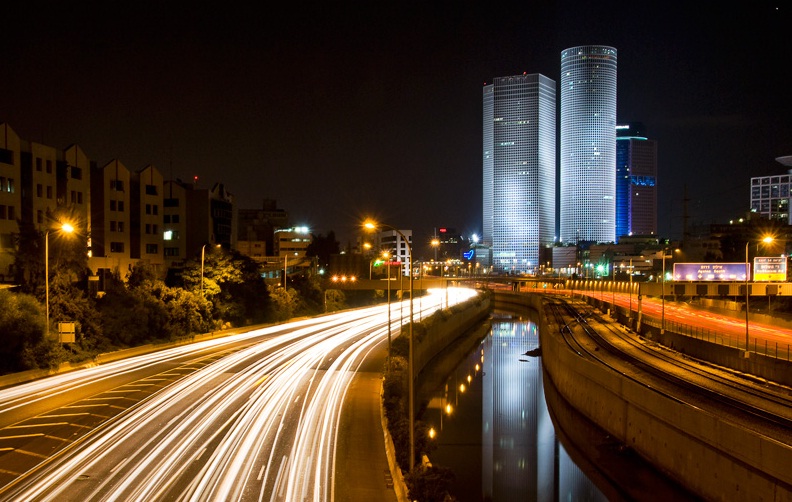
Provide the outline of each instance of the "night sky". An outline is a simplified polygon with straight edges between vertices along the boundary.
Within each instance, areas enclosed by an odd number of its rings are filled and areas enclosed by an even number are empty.
[[[21,137],[62,149],[75,142],[100,166],[116,158],[134,172],[152,163],[167,178],[198,179],[199,186],[210,187],[219,180],[234,194],[238,208],[256,208],[268,197],[290,213],[293,225],[309,225],[316,234],[334,231],[343,245],[354,236],[359,220],[370,215],[401,229],[414,229],[416,242],[428,239],[434,227],[449,226],[466,235],[481,232],[482,86],[498,76],[540,72],[559,82],[561,50],[577,45],[600,44],[618,48],[618,121],[643,121],[648,136],[659,141],[659,229],[662,236],[681,237],[686,186],[690,225],[739,218],[749,207],[749,177],[786,172],[774,158],[792,154],[792,27],[789,3],[739,2],[737,8],[722,2],[628,2],[286,2],[266,3],[94,2],[29,2],[5,4],[0,39],[0,122],[7,122]]]

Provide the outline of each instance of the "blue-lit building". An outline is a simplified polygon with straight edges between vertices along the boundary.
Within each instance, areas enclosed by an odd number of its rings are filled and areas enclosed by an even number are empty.
[[[639,123],[617,125],[616,132],[616,238],[632,235],[652,235],[657,233],[657,142],[644,136],[643,124]]]
[[[494,270],[512,273],[521,273],[535,270],[543,259],[541,250],[552,245],[555,239],[555,224],[556,156],[555,152],[556,124],[556,82],[540,74],[521,75],[495,78],[493,83],[483,87],[483,239],[485,244],[491,246],[491,263]]]
[[[560,186],[560,240],[565,243],[575,243],[579,241],[614,242],[616,238],[615,172],[616,164],[616,141],[617,49],[605,46],[578,46],[561,51]]]

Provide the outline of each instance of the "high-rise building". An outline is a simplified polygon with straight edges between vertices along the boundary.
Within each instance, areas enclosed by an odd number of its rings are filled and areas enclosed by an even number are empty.
[[[14,277],[15,271],[13,266],[16,252],[15,235],[19,233],[18,218],[22,216],[21,179],[21,159],[22,141],[17,134],[8,124],[2,123],[0,127],[0,281],[9,281]]]
[[[780,221],[787,224],[792,224],[792,213],[790,209],[790,199],[792,199],[792,155],[775,158],[780,163],[788,168],[787,173],[751,178],[750,209],[752,213],[758,214],[767,219]]]
[[[492,248],[492,265],[495,270],[518,273],[536,269],[542,260],[541,249],[552,245],[555,240],[555,209],[556,163],[555,159],[556,103],[555,81],[540,74],[522,75],[495,78],[493,83],[483,87],[483,241]]]
[[[560,195],[560,237],[562,242],[570,243],[580,241],[615,242],[616,233],[615,178],[616,159],[617,49],[605,46],[581,46],[567,49],[561,52]]]
[[[657,233],[657,142],[644,136],[643,123],[617,125],[616,141],[616,239],[630,235],[649,235]]]

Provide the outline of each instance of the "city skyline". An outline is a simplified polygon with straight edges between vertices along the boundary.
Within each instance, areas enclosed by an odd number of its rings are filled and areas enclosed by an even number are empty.
[[[564,48],[587,44],[609,45],[619,49],[618,122],[641,121],[658,144],[658,230],[661,235],[681,236],[685,187],[691,224],[742,216],[749,208],[749,178],[784,172],[774,158],[792,153],[792,126],[785,118],[792,106],[787,91],[790,71],[783,63],[792,43],[783,29],[790,21],[789,10],[766,2],[726,7],[715,4],[696,10],[674,5],[562,2],[523,6],[401,4],[397,7],[303,4],[263,17],[241,8],[223,10],[141,3],[129,6],[71,5],[43,2],[10,5],[3,37],[5,77],[0,81],[0,121],[10,124],[21,137],[63,149],[74,142],[101,166],[116,158],[134,172],[152,163],[166,178],[197,179],[207,189],[217,180],[227,185],[239,207],[256,208],[267,198],[277,200],[296,220],[320,233],[335,231],[344,245],[367,215],[427,237],[437,225],[452,225],[465,235],[481,230],[481,86],[494,76],[526,73],[559,74],[558,55]]]

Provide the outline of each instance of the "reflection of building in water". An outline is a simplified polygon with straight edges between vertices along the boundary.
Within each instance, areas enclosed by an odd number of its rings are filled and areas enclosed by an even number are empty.
[[[495,317],[492,322],[492,335],[484,343],[482,434],[482,494],[484,498],[496,501],[517,500],[605,500],[558,444],[545,402],[542,382],[541,359],[523,355],[528,351],[539,347],[538,327],[532,323]]]

